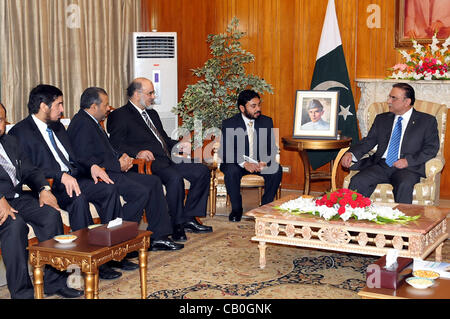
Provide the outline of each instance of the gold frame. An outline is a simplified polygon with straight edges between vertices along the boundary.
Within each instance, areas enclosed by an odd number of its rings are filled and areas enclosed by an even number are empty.
[[[405,16],[405,0],[396,0],[395,5],[395,48],[405,48],[412,47],[412,43],[411,38],[405,36],[404,32]],[[432,42],[432,38],[417,38],[416,41],[421,44],[428,44]],[[439,38],[439,40],[445,40],[445,38]]]

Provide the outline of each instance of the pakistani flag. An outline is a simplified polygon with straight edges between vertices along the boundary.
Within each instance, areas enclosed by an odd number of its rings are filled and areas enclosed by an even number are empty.
[[[316,61],[311,86],[311,90],[326,90],[339,91],[338,124],[338,130],[342,131],[341,135],[351,137],[354,142],[359,140],[355,107],[348,74],[336,13],[334,0],[329,0],[316,59]],[[308,155],[311,165],[314,170],[324,165],[334,159],[339,151],[308,151]]]

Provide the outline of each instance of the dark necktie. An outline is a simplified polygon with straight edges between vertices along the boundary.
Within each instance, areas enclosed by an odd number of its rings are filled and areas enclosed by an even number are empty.
[[[390,142],[388,148],[388,152],[385,160],[386,164],[390,167],[392,167],[393,163],[398,160],[398,153],[400,144],[400,140],[402,132],[402,118],[401,115],[398,119],[393,131]]]
[[[164,139],[160,133],[150,120],[150,119],[146,111],[144,111],[143,110],[142,115],[146,123],[149,127],[155,136],[158,138],[162,145],[163,149],[165,153],[169,158],[171,157],[167,145],[164,140]]]
[[[101,131],[104,138],[104,142],[107,144],[114,155],[115,156],[116,156],[117,158],[118,154],[114,149],[109,141],[109,138],[106,132],[102,126],[98,122],[98,126],[100,130]]]
[[[11,179],[13,183],[14,186],[16,186],[19,182],[16,176],[16,169],[14,165],[6,158],[0,153],[0,164],[7,173]]]
[[[53,147],[57,153],[62,162],[68,167],[69,171],[69,172],[73,171],[73,167],[64,155],[57,145],[57,144],[54,137],[53,132],[48,126],[46,130],[48,134]]]

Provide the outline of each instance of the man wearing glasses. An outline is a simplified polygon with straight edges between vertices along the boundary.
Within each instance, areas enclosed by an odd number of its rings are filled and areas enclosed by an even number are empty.
[[[108,116],[107,129],[110,135],[110,141],[116,150],[127,154],[132,157],[145,159],[152,162],[151,167],[152,173],[158,176],[166,188],[166,199],[174,228],[172,238],[175,241],[183,242],[187,240],[185,230],[197,233],[203,233],[212,232],[212,227],[200,224],[195,217],[206,217],[206,212],[209,189],[210,172],[206,166],[200,163],[195,163],[186,158],[180,161],[176,155],[181,152],[190,154],[191,146],[189,142],[182,143],[169,137],[164,130],[159,114],[153,108],[155,93],[153,83],[145,78],[137,78],[127,87],[128,103],[122,107],[114,111]],[[190,182],[190,188],[185,202],[184,178]]]
[[[367,136],[357,144],[351,146],[349,150],[342,158],[342,165],[353,170],[361,170],[358,174],[352,177],[349,188],[356,191],[369,198],[379,183],[388,183],[392,185],[395,202],[400,203],[412,203],[414,185],[419,182],[421,177],[425,177],[425,163],[436,155],[439,149],[439,141],[436,117],[417,111],[413,107],[415,100],[415,90],[407,83],[396,83],[393,87],[388,97],[389,112],[377,115]],[[360,158],[376,146],[378,146],[374,155],[364,159]]]

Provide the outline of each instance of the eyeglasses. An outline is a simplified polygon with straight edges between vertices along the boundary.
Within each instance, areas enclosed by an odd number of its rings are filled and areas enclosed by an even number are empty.
[[[155,94],[155,93],[154,89],[153,91],[151,91],[147,93],[143,92],[144,91],[138,91],[141,93],[145,95],[147,95],[151,96]]]
[[[403,99],[404,101],[405,97],[398,97],[390,95],[389,95],[387,96],[388,100],[391,99],[392,101],[396,101],[400,99]]]

